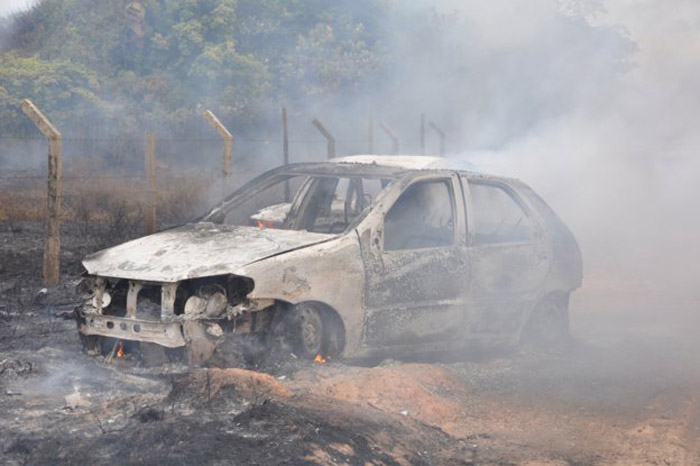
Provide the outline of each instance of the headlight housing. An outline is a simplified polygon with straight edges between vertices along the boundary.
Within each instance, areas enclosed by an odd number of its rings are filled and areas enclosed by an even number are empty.
[[[111,302],[112,298],[109,292],[105,290],[102,295],[102,306],[101,306],[103,309],[109,306]],[[91,301],[93,307],[97,309],[98,307],[97,298],[97,294],[94,294]]]
[[[197,293],[189,297],[185,303],[184,311],[186,316],[194,317],[199,316],[211,318],[220,316],[226,311],[228,304],[228,298],[226,294],[226,290],[219,285],[201,287]]]

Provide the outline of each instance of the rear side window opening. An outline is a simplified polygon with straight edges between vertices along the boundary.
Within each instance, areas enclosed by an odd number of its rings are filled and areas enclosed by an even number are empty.
[[[469,187],[473,205],[471,220],[475,227],[474,244],[488,244],[531,241],[535,234],[533,224],[528,215],[519,202],[514,198],[512,194],[501,186],[493,184],[469,181]]]

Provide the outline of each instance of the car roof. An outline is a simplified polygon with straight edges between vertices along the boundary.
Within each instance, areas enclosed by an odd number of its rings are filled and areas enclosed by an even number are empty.
[[[422,171],[428,171],[443,172],[447,171],[456,172],[470,179],[500,181],[512,184],[521,183],[517,179],[481,172],[475,169],[474,165],[467,162],[432,156],[388,155],[355,155],[335,158],[322,162],[306,162],[283,165],[261,175],[261,177],[277,174],[298,175],[343,176],[361,176],[393,178]]]
[[[473,164],[455,162],[448,159],[432,156],[384,155],[356,155],[333,158],[324,162],[306,162],[283,165],[262,174],[240,187],[227,197],[216,207],[207,216],[242,193],[251,185],[266,177],[281,175],[356,176],[362,176],[388,178],[398,177],[423,170],[428,171],[443,172],[448,171],[455,172],[472,180],[497,181],[505,182],[511,185],[524,185],[520,180],[496,175],[492,175],[476,171]],[[462,168],[466,165],[472,168]]]
[[[442,169],[463,170],[474,171],[477,167],[467,162],[456,162],[452,160],[437,156],[419,155],[353,155],[333,158],[329,160],[330,163],[345,164],[375,165],[402,169],[407,170]]]

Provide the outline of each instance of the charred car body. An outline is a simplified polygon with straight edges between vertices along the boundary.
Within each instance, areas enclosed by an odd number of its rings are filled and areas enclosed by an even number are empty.
[[[132,345],[183,348],[190,364],[204,363],[231,334],[255,335],[285,340],[299,356],[364,357],[390,349],[438,350],[464,346],[465,342],[483,340],[513,345],[526,336],[545,343],[555,343],[568,334],[568,303],[570,293],[581,284],[581,257],[575,238],[539,196],[517,180],[440,167],[445,161],[434,157],[358,156],[336,159],[328,163],[294,164],[269,171],[235,192],[200,221],[148,236],[94,254],[84,259],[89,297],[78,311],[78,328],[88,349],[98,350],[122,340]]]

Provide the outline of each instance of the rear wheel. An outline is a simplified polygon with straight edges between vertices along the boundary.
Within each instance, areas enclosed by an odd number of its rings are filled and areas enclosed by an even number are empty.
[[[539,303],[526,325],[523,332],[522,340],[525,344],[533,346],[542,350],[553,352],[560,352],[568,347],[569,339],[568,295],[551,295],[546,297]]]

